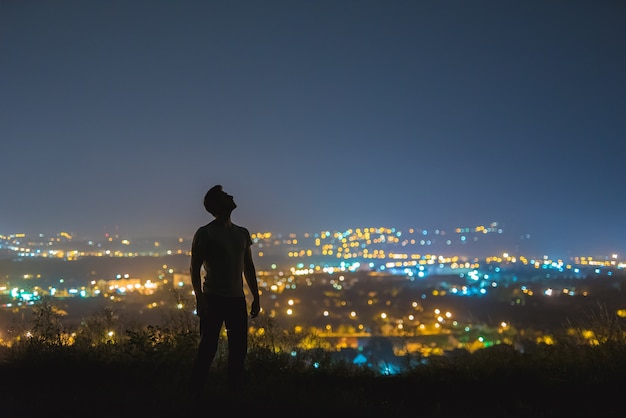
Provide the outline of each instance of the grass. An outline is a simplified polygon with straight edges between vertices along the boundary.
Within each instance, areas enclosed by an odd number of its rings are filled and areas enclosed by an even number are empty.
[[[455,358],[439,357],[397,376],[379,376],[368,370],[338,363],[323,370],[313,369],[302,364],[291,364],[281,355],[262,350],[257,356],[251,350],[248,385],[237,393],[230,392],[225,384],[225,359],[218,359],[206,391],[206,401],[201,407],[216,411],[229,410],[233,413],[251,413],[279,417],[357,416],[362,417],[406,416],[425,417],[528,417],[625,416],[621,397],[615,394],[626,384],[626,346],[606,344],[594,347],[539,346],[530,353],[521,353],[505,344]],[[200,406],[192,404],[187,391],[187,382],[193,353],[187,349],[134,359],[133,355],[115,352],[82,353],[68,347],[36,351],[34,345],[1,364],[0,404],[3,417],[19,416],[108,417],[132,416],[167,417],[191,413]]]
[[[264,338],[252,337],[247,363],[248,383],[237,392],[230,392],[225,384],[226,348],[224,339],[213,367],[205,399],[200,405],[191,402],[187,384],[198,338],[194,318],[173,317],[172,328],[130,327],[122,330],[110,311],[103,311],[86,320],[82,328],[70,334],[61,331],[53,308],[43,303],[35,308],[32,335],[0,351],[0,416],[96,417],[177,417],[203,410],[205,416],[253,414],[275,417],[478,417],[482,418],[527,417],[537,418],[593,416],[624,417],[624,405],[619,392],[626,384],[626,338],[614,316],[594,315],[596,340],[591,344],[581,337],[586,328],[581,326],[578,332],[564,334],[552,345],[539,344],[526,346],[523,352],[510,345],[502,344],[470,352],[462,350],[441,356],[405,359],[408,366],[400,374],[388,376],[339,360],[324,349],[303,349],[285,333],[268,325]],[[106,330],[116,326],[119,334],[113,337]]]

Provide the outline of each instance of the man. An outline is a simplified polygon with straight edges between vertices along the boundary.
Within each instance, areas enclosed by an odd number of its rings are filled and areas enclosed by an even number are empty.
[[[210,223],[199,228],[193,238],[190,270],[192,285],[196,296],[197,314],[200,319],[200,341],[192,373],[192,394],[196,397],[200,397],[208,380],[209,370],[217,351],[221,329],[224,323],[227,332],[228,352],[228,383],[232,389],[237,389],[243,384],[244,374],[244,364],[248,346],[248,328],[247,305],[243,284],[244,277],[253,299],[250,311],[252,319],[260,313],[260,299],[255,268],[251,251],[252,242],[249,231],[245,228],[231,223],[231,213],[237,207],[232,196],[224,192],[221,185],[215,185],[204,196],[204,208],[215,217]],[[202,267],[205,272],[203,283],[201,276]]]

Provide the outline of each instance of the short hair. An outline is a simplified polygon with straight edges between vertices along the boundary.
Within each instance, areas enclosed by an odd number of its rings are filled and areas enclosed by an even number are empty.
[[[204,197],[204,206],[207,212],[211,213],[214,216],[216,212],[217,197],[222,193],[223,189],[222,185],[215,185],[208,190]]]

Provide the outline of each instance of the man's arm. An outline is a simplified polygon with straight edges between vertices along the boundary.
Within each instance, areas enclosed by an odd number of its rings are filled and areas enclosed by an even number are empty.
[[[244,255],[244,274],[246,282],[253,297],[250,314],[253,318],[259,315],[260,309],[260,297],[259,293],[255,266],[253,261],[252,254],[250,246],[248,246]]]
[[[202,287],[201,270],[203,262],[202,253],[200,246],[199,238],[198,238],[200,230],[198,230],[194,236],[192,244],[191,254],[190,273],[192,286],[196,297],[196,311],[198,316],[203,316],[206,312],[206,301],[202,293]]]

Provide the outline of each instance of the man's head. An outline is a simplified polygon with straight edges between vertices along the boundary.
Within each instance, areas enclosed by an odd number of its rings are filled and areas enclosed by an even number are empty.
[[[222,214],[228,215],[237,207],[232,196],[223,191],[222,185],[215,185],[209,189],[204,198],[204,206],[207,211],[208,212],[215,216]]]

